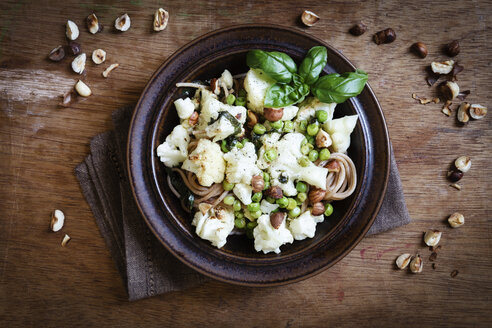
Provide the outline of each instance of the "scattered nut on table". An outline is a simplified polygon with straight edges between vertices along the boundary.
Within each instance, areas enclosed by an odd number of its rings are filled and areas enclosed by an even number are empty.
[[[93,13],[87,17],[86,20],[87,27],[90,33],[95,34],[102,31],[103,30],[103,26],[99,23],[97,16]]]
[[[410,271],[413,273],[421,273],[423,269],[423,261],[420,255],[418,253],[412,260],[410,263]]]
[[[102,72],[103,77],[107,78],[110,72],[116,68],[119,67],[119,64],[117,63],[113,64],[110,65],[110,66],[105,69],[106,70]]]
[[[70,41],[68,45],[68,48],[71,55],[78,55],[80,53],[81,49],[81,47],[79,43],[75,41]]]
[[[60,230],[63,226],[64,225],[65,217],[64,213],[60,210],[57,209],[52,213],[50,227],[52,231],[56,232]]]
[[[410,49],[411,51],[421,58],[425,58],[428,54],[428,51],[426,45],[422,42],[417,42],[413,44],[412,45]]]
[[[313,26],[315,24],[319,21],[320,17],[313,12],[308,10],[306,10],[302,13],[301,18],[301,22],[302,20],[303,24],[309,27]]]
[[[441,74],[448,74],[453,70],[454,62],[453,60],[447,60],[449,61],[439,62],[432,62],[431,64],[431,68],[434,73]]]
[[[460,50],[460,45],[458,40],[455,40],[449,43],[444,46],[444,50],[447,55],[451,57],[457,56],[459,54]]]
[[[443,233],[437,230],[431,229],[426,232],[424,236],[424,242],[425,242],[427,246],[436,246],[439,242],[441,238],[442,234]]]
[[[91,89],[83,82],[80,80],[76,83],[75,88],[75,89],[79,95],[85,97],[89,97],[92,93]]]
[[[377,45],[391,43],[396,39],[396,35],[395,31],[391,28],[386,29],[378,32],[373,35],[373,40]]]
[[[470,104],[466,102],[464,102],[460,104],[460,105],[457,112],[457,120],[462,123],[466,123],[470,120],[469,113]]]
[[[460,92],[460,88],[456,82],[449,81],[445,82],[444,82],[439,85],[439,90],[440,94],[445,98],[443,99],[452,100],[458,96]]]
[[[79,35],[79,31],[78,26],[73,22],[74,21],[68,20],[66,24],[66,37],[70,40],[75,40],[77,39]]]
[[[452,101],[451,100],[447,100],[445,104],[443,105],[442,110],[443,113],[448,116],[451,116],[451,110],[450,106],[452,105]]]
[[[106,52],[102,49],[97,49],[93,51],[92,55],[92,59],[94,63],[99,65],[99,64],[103,63],[106,59]]]
[[[83,53],[79,55],[72,61],[71,66],[74,72],[79,73],[77,74],[82,74],[85,68],[86,60],[86,55],[87,54]]]
[[[451,227],[454,228],[458,228],[464,225],[465,221],[464,215],[458,212],[454,212],[448,219],[448,222]]]
[[[160,9],[157,9],[154,15],[154,19],[153,26],[154,31],[160,31],[164,30],[167,26],[169,18],[169,13],[165,10],[162,8],[158,8]]]
[[[432,98],[422,98],[417,95],[418,94],[413,93],[412,96],[412,98],[419,101],[421,105],[422,104],[425,105],[431,103],[439,103],[440,101],[440,99],[436,97]]]
[[[450,185],[450,186],[460,191],[461,190],[461,186],[459,184],[455,183],[453,184]]]
[[[469,110],[469,114],[473,119],[477,120],[481,119],[485,117],[487,113],[487,107],[477,104],[471,104]]]
[[[49,53],[48,58],[53,61],[57,62],[62,60],[65,56],[65,52],[63,46],[59,45],[59,46],[55,48]]]
[[[407,253],[400,255],[396,260],[396,264],[399,269],[402,270],[406,268],[409,264],[412,257],[412,255],[408,253]]]
[[[359,36],[363,34],[367,31],[367,26],[361,22],[360,22],[356,24],[351,28],[350,27],[349,33],[355,36]]]
[[[462,179],[463,175],[464,175],[463,172],[462,172],[458,170],[453,170],[448,172],[448,177],[451,182],[457,182]]]
[[[454,164],[457,169],[462,172],[465,173],[469,171],[471,167],[471,161],[470,157],[466,156],[460,156],[455,160]]]
[[[117,18],[114,25],[116,29],[123,32],[128,30],[130,28],[131,22],[130,17],[125,12],[125,14]]]
[[[64,247],[68,244],[71,239],[71,237],[67,234],[66,233],[61,243],[62,246]]]

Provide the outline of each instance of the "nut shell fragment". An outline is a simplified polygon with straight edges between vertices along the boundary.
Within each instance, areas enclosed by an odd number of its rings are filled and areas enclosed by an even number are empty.
[[[131,25],[131,21],[129,16],[125,12],[125,14],[117,18],[114,25],[116,29],[123,32],[128,30],[129,29]]]
[[[469,110],[469,114],[473,119],[477,120],[481,119],[485,117],[487,113],[487,107],[477,104],[471,104]]]
[[[457,113],[457,118],[459,122],[466,123],[468,122],[470,118],[468,112],[469,112],[470,104],[466,102],[463,102],[459,107]]]
[[[52,231],[56,232],[62,229],[63,225],[64,225],[65,217],[64,213],[60,210],[56,209],[52,214],[51,218],[51,222],[50,227]]]
[[[417,254],[412,260],[410,263],[410,271],[413,273],[418,273],[422,272],[423,268],[423,261],[420,255]]]
[[[453,60],[447,60],[449,61],[439,62],[432,62],[431,64],[431,68],[434,73],[441,74],[448,74],[453,70],[454,62]]]
[[[110,66],[106,68],[106,70],[102,72],[103,77],[107,78],[110,72],[120,66],[119,65],[118,63],[114,63],[116,64],[111,64]]]
[[[425,242],[427,246],[436,246],[439,242],[441,238],[442,234],[443,233],[437,230],[429,230],[425,233],[424,238],[424,242]]]
[[[412,257],[412,255],[408,253],[406,253],[401,255],[396,259],[396,261],[395,262],[398,268],[401,270],[405,269],[409,264]]]
[[[448,219],[448,222],[451,227],[454,228],[458,228],[464,225],[465,221],[464,215],[458,212],[454,212]]]
[[[104,62],[106,58],[106,52],[102,49],[97,49],[93,51],[92,55],[92,59],[94,63],[99,65],[100,64]]]
[[[302,20],[303,24],[309,27],[313,26],[313,25],[319,21],[320,17],[311,11],[307,10],[306,10],[302,13],[301,18],[301,22]]]
[[[49,53],[48,58],[53,61],[57,62],[61,60],[65,57],[65,52],[63,46],[59,45],[59,46],[55,48]]]
[[[162,8],[158,8],[160,9],[157,9],[154,15],[154,19],[153,26],[154,31],[160,31],[164,30],[167,26],[169,18],[169,13],[165,10]]]
[[[460,88],[456,82],[449,81],[442,83],[440,86],[440,91],[442,95],[445,99],[452,100],[458,96],[460,92]]]
[[[102,31],[102,25],[100,25],[97,16],[93,13],[87,17],[86,20],[87,27],[90,33],[95,34],[98,32]]]
[[[92,94],[91,90],[85,83],[80,80],[76,83],[75,88],[75,89],[79,95],[84,97],[88,97]]]
[[[68,20],[66,24],[66,37],[70,40],[75,40],[77,39],[79,35],[79,31],[78,26],[73,22],[74,21]]]
[[[71,239],[71,237],[67,234],[66,233],[61,243],[61,246],[64,247],[68,244]]]

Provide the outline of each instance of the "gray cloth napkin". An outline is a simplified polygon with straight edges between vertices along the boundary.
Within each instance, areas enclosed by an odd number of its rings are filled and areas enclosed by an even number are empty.
[[[127,136],[134,106],[119,109],[113,112],[112,118],[114,130],[97,135],[91,140],[90,153],[75,169],[75,173],[80,183],[82,191],[94,215],[96,222],[107,245],[118,270],[124,282],[131,301],[156,295],[197,286],[210,279],[183,264],[167,251],[148,228],[139,211],[131,193],[125,165]],[[380,211],[368,234],[373,234],[388,230],[409,223],[410,219],[404,199],[400,177],[392,151],[391,160],[391,170],[387,192]]]

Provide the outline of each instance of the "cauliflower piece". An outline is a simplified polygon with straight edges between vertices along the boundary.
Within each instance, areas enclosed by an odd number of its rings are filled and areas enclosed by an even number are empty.
[[[294,239],[290,231],[286,227],[286,220],[284,219],[282,223],[278,229],[273,228],[271,224],[269,215],[262,215],[257,219],[258,224],[253,230],[255,250],[259,252],[261,251],[265,254],[271,252],[280,253],[280,246],[288,243],[292,243]]]
[[[212,124],[207,126],[205,130],[208,137],[211,138],[213,137],[213,141],[215,142],[219,140],[222,140],[226,138],[230,135],[234,133],[235,129],[235,128],[228,119],[223,116],[216,121]]]
[[[174,102],[179,118],[183,120],[184,119],[188,119],[193,113],[195,109],[195,105],[189,97],[188,97],[184,99],[178,99]]]
[[[170,134],[166,137],[165,142],[158,146],[156,151],[161,161],[168,167],[172,167],[177,165],[182,162],[187,158],[188,154],[188,150],[187,150],[190,139],[189,135],[185,128],[181,125],[177,125]]]
[[[227,181],[235,184],[239,183],[250,184],[253,176],[261,174],[261,170],[256,166],[257,157],[255,149],[254,144],[250,142],[246,142],[242,149],[235,147],[230,151],[223,156],[227,163],[226,172]]]
[[[264,157],[265,152],[270,149],[276,149],[277,147],[277,143],[281,136],[281,134],[276,132],[266,134],[261,137],[262,144],[263,144],[258,153],[258,156],[257,165],[260,169],[264,170],[268,168],[270,164],[268,163]]]
[[[352,115],[348,116],[345,116],[341,118],[325,122],[322,126],[324,130],[330,134],[332,141],[332,147],[336,152],[345,153],[350,145],[350,136],[354,129],[357,123],[358,115]]]
[[[224,84],[227,89],[231,89],[233,86],[233,76],[226,68],[219,79],[220,81],[224,83]]]
[[[299,123],[303,120],[307,120],[311,117],[315,116],[315,112],[318,110],[325,110],[328,114],[328,120],[326,121],[331,121],[333,116],[334,110],[337,104],[335,103],[321,103],[318,99],[313,97],[309,97],[304,101],[302,103],[296,117],[294,127],[295,131],[299,131]]]
[[[296,176],[297,179],[307,182],[309,184],[321,189],[326,190],[326,178],[328,173],[328,169],[316,165],[310,162],[310,165],[306,167],[300,167],[297,175]]]
[[[264,101],[266,93],[268,88],[276,82],[270,78],[262,71],[258,69],[250,69],[247,73],[244,82],[244,87],[247,93],[248,108],[255,112],[263,115]]]
[[[273,203],[273,204],[264,199],[263,199],[260,204],[260,208],[263,214],[267,214],[269,215],[275,210],[280,207],[279,206],[279,205],[275,203]]]
[[[201,238],[209,241],[218,248],[223,247],[226,243],[227,236],[230,234],[234,227],[234,215],[233,210],[218,206],[211,209],[204,214],[199,211],[196,212],[192,223],[196,228],[196,234]]]
[[[210,122],[217,119],[221,111],[227,111],[233,116],[242,124],[244,124],[246,120],[246,108],[242,106],[236,106],[228,105],[223,103],[218,100],[216,95],[207,90],[202,90],[201,107],[197,128],[199,130],[205,130]]]
[[[251,195],[252,193],[252,188],[249,184],[239,183],[234,186],[233,191],[233,192],[236,196],[244,205],[248,205],[252,203]]]
[[[308,238],[313,238],[315,234],[316,228],[317,223],[324,222],[324,215],[314,216],[312,215],[310,210],[303,212],[299,217],[291,220],[288,227],[292,234],[295,240],[302,240]]]
[[[196,148],[183,163],[182,168],[183,169],[190,171],[196,174],[199,183],[203,186],[210,186],[214,183],[220,183],[224,180],[225,164],[220,147],[219,145],[207,139],[200,139]]]
[[[283,121],[291,120],[295,118],[297,114],[299,109],[297,106],[291,105],[289,106],[284,107],[283,111],[283,115],[281,119]]]

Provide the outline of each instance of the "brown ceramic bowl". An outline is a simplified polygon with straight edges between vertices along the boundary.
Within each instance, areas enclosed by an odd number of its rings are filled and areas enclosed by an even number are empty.
[[[150,79],[137,104],[129,133],[128,152],[128,170],[135,199],[149,227],[166,248],[180,260],[196,270],[215,279],[235,284],[254,286],[267,286],[291,283],[311,276],[333,265],[351,251],[364,236],[372,224],[378,212],[386,189],[389,172],[389,141],[385,121],[377,99],[368,84],[359,96],[337,106],[335,117],[357,113],[360,119],[352,135],[351,146],[348,152],[356,165],[358,176],[357,189],[351,197],[334,203],[334,214],[318,225],[315,237],[283,246],[280,254],[270,253],[265,255],[254,250],[253,242],[244,236],[233,235],[228,237],[227,244],[220,250],[196,236],[191,215],[183,211],[167,184],[164,166],[156,155],[156,148],[179,122],[173,103],[185,90],[174,87],[177,82],[209,79],[220,75],[225,68],[235,74],[246,72],[245,56],[248,50],[255,49],[285,52],[299,63],[311,47],[323,44],[328,50],[328,62],[324,73],[354,71],[355,67],[338,51],[321,40],[295,29],[271,25],[244,25],[221,29],[207,34],[184,46],[166,60]]]

